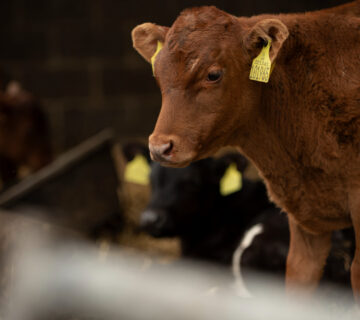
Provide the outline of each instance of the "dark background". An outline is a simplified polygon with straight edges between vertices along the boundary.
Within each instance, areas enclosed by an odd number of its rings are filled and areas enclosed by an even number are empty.
[[[130,34],[133,27],[144,22],[152,22],[170,26],[181,10],[187,7],[203,5],[214,5],[235,15],[250,15],[262,13],[301,12],[328,7],[347,2],[342,0],[309,0],[303,1],[275,0],[227,0],[217,1],[207,0],[185,1],[115,0],[0,0],[0,70],[9,74],[11,78],[21,81],[24,87],[41,98],[50,121],[53,143],[56,151],[60,152],[76,144],[105,126],[111,126],[115,128],[120,141],[136,138],[144,138],[152,131],[160,106],[160,93],[152,77],[151,67],[133,50]]]

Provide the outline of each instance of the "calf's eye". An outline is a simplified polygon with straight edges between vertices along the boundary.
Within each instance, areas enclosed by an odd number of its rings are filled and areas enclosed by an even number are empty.
[[[207,81],[210,82],[214,82],[212,83],[220,81],[221,77],[222,79],[223,71],[221,70],[213,70],[215,71],[210,71],[207,76]]]

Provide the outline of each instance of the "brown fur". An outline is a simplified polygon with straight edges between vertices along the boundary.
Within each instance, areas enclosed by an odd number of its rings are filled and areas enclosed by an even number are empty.
[[[38,170],[47,164],[52,160],[52,155],[49,130],[46,118],[38,100],[31,94],[21,88],[19,84],[11,82],[6,92],[0,92],[0,174],[3,185],[14,183],[18,174],[22,175],[21,169],[25,168],[29,172]]]
[[[360,18],[360,0],[335,8],[302,14],[267,15],[237,18],[213,7],[196,8],[184,11],[162,39],[164,47],[157,57],[155,64],[155,75],[161,89],[163,99],[162,108],[154,131],[149,140],[153,156],[165,165],[182,166],[213,153],[221,146],[234,145],[255,164],[265,181],[272,200],[290,215],[291,242],[287,267],[287,283],[291,289],[293,283],[311,288],[315,287],[320,278],[330,245],[330,234],[333,230],[353,225],[356,233],[357,248],[352,268],[352,282],[355,294],[360,296],[360,185]],[[268,85],[248,80],[252,60],[258,55],[263,44],[272,39],[270,57],[276,64]],[[148,61],[156,46],[143,48],[137,38],[143,28],[149,28],[149,23],[133,29],[134,47],[143,55],[149,54]],[[207,74],[213,70],[223,70],[223,77],[216,83],[207,80]],[[161,155],[155,153],[158,147],[168,143],[172,146]]]

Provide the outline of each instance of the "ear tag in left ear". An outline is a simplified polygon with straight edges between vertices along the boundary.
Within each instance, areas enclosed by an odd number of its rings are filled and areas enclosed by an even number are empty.
[[[253,60],[252,65],[249,76],[250,80],[252,80],[266,83],[268,82],[273,68],[272,69],[271,61],[269,56],[269,52],[271,45],[271,40],[269,40],[266,46],[262,48],[262,49],[259,55]]]
[[[223,176],[220,181],[220,191],[221,195],[225,196],[238,191],[241,190],[242,186],[242,174],[237,169],[236,163],[232,163],[226,170]]]
[[[134,183],[142,185],[148,185],[149,183],[150,167],[147,160],[146,159],[143,155],[136,155],[133,160],[128,163],[125,169],[124,176],[125,181]]]
[[[161,50],[163,46],[163,43],[159,41],[157,43],[157,48],[155,52],[151,58],[151,63],[152,67],[153,75],[155,75],[155,68],[154,66],[156,57]]]

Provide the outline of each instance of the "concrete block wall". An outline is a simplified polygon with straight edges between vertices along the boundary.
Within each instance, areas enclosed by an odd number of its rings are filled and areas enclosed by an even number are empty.
[[[318,9],[346,2],[341,0],[304,0],[300,2],[291,2],[287,0],[254,0],[250,1],[230,0],[162,0],[0,0],[0,69],[10,74],[11,78],[21,81],[25,88],[33,92],[42,99],[51,125],[55,150],[60,152],[76,144],[106,126],[113,126],[121,140],[147,136],[153,128],[161,103],[160,93],[152,76],[151,68],[132,48],[130,33],[133,27],[140,23],[149,21],[169,26],[183,8],[211,4],[237,15],[249,15],[266,12],[286,12]]]

